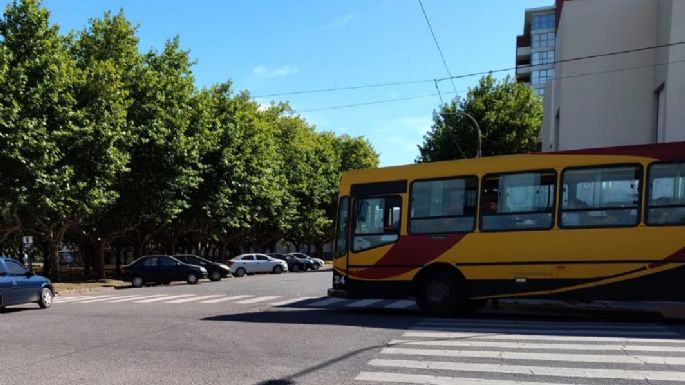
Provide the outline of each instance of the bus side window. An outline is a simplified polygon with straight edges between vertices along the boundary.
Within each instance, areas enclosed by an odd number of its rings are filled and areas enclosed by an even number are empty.
[[[388,196],[384,197],[377,197],[356,199],[354,203],[354,229],[352,247],[352,251],[357,252],[395,242],[399,239],[400,226],[401,222],[401,197],[397,196]]]
[[[481,231],[501,231],[547,229],[551,228],[553,224],[553,211],[555,200],[556,172],[552,170],[499,174],[488,174],[483,179],[481,197]]]
[[[565,169],[562,175],[562,186],[563,184],[559,225],[563,228],[606,227],[636,226],[639,222],[640,190],[642,171],[641,165],[617,165],[619,166],[588,167]]]
[[[646,223],[649,225],[681,225],[685,224],[685,163],[658,163],[650,165],[648,173],[649,177],[649,185],[647,203]]]

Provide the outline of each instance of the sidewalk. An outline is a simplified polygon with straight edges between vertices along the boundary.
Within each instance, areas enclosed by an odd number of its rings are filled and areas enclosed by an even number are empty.
[[[533,315],[542,312],[551,312],[559,315],[570,314],[590,316],[597,315],[608,316],[629,313],[634,316],[643,317],[659,317],[669,320],[685,320],[685,302],[639,302],[617,301],[573,302],[554,300],[539,300],[511,299],[509,300],[500,300],[499,310],[489,306],[482,310],[487,313],[497,313],[504,312],[524,315],[528,314]]]

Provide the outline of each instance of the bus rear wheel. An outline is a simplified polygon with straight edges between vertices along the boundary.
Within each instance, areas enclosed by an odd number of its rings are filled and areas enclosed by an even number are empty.
[[[462,278],[458,274],[448,271],[440,270],[432,273],[420,281],[417,293],[417,304],[420,310],[425,313],[435,315],[452,315],[458,312],[464,303],[465,297],[465,286]]]

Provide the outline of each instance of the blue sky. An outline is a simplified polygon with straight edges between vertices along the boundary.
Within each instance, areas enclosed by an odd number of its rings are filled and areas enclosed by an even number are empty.
[[[446,73],[417,0],[288,0],[198,1],[164,0],[44,0],[44,5],[51,11],[52,21],[60,25],[62,32],[84,28],[89,18],[98,17],[106,10],[116,11],[123,8],[128,19],[139,24],[140,49],[160,48],[166,39],[179,35],[182,47],[197,61],[194,71],[198,86],[206,86],[231,79],[236,90],[247,89],[261,103],[277,100],[288,100],[297,112],[320,130],[330,130],[339,134],[364,135],[380,154],[381,166],[412,163],[418,153],[416,146],[430,127],[432,112],[439,106],[439,97],[432,96],[359,107],[312,111],[331,107],[436,94],[433,82],[409,85],[298,95],[263,97],[268,94],[391,82],[426,80],[443,77]],[[515,36],[522,33],[524,9],[554,4],[552,0],[423,0],[424,6],[453,75],[512,67],[515,63]],[[478,77],[455,81],[455,87],[461,96],[478,81]],[[440,88],[446,98],[454,97],[452,84],[442,81]]]

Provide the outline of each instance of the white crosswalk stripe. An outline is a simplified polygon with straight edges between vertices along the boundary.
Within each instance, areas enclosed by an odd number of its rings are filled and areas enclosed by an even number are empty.
[[[206,300],[210,298],[220,297],[222,295],[203,295],[205,296],[201,296],[186,298],[178,299],[169,301],[165,301],[164,303],[175,304],[192,302],[197,301]]]
[[[406,309],[411,307],[415,307],[416,305],[415,301],[411,300],[397,300],[392,303],[385,306],[385,308],[390,309]]]
[[[113,299],[116,297],[114,296],[101,296],[93,299],[83,300],[79,300],[78,303],[84,304],[89,303],[100,302]]]
[[[280,298],[280,296],[261,296],[263,297],[258,297],[240,301],[239,301],[235,303],[242,304],[251,304],[263,302]]]
[[[118,299],[114,299],[110,301],[107,301],[107,303],[115,303],[128,302],[132,301],[145,299],[150,298],[155,298],[163,296],[164,295],[152,295],[148,296],[138,295],[133,295],[135,296],[127,297],[119,297]]]
[[[667,325],[581,322],[572,322],[465,319],[424,319],[403,333],[404,337],[392,340],[368,363],[368,367],[356,376],[355,380],[366,383],[393,383],[435,385],[496,385],[585,384],[613,384],[623,381],[649,383],[662,381],[670,383],[685,383],[685,337],[670,330]]]
[[[178,295],[164,294],[145,295],[136,290],[127,291],[128,295],[111,295],[58,297],[55,303],[76,303],[85,304],[96,303],[100,304],[119,303],[154,304],[160,303],[169,304],[218,304],[230,302],[243,305],[268,303],[269,306],[283,306],[292,305],[292,307],[352,309],[389,309],[414,311],[416,308],[415,301],[411,300],[359,299],[353,299],[326,297],[309,297],[305,296],[290,298],[284,298],[278,295],[260,296],[244,294],[227,296],[223,294],[182,294]],[[426,326],[433,325],[427,320]],[[437,324],[443,326],[444,324]]]
[[[179,298],[192,296],[192,294],[180,294],[182,295],[165,296],[147,299],[135,301],[133,302],[137,303],[148,303],[157,302],[174,299]]]
[[[345,302],[348,300],[341,298],[327,298],[320,301],[318,301],[311,303],[306,306],[311,307],[324,307],[333,305],[341,302]]]
[[[319,297],[295,297],[297,298],[292,298],[287,300],[279,301],[281,302],[276,302],[269,304],[272,306],[283,306],[296,303],[305,301],[313,299]]]
[[[382,301],[381,299],[364,299],[362,300],[355,301],[353,302],[345,305],[346,307],[355,308],[364,308]]]
[[[97,298],[94,296],[75,296],[73,297],[57,297],[55,298],[55,302],[60,303],[68,303],[77,301],[81,300]]]
[[[225,302],[249,297],[253,297],[250,295],[237,295],[235,296],[230,296],[221,298],[202,301],[199,303],[208,304],[213,304]]]

